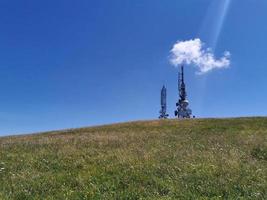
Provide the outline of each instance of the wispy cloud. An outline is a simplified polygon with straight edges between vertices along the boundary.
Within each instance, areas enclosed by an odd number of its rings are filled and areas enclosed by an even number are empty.
[[[204,48],[204,43],[203,43],[199,38],[185,41],[179,41],[175,43],[171,51],[171,55],[170,60],[173,65],[176,66],[183,64],[193,65],[198,68],[198,73],[202,74],[210,71],[214,69],[217,69],[226,68],[230,66],[230,53],[229,51],[225,51],[223,56],[221,58],[217,59],[215,57],[211,49],[209,48]]]

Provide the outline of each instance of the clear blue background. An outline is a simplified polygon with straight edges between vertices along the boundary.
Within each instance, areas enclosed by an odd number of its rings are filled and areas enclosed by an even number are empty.
[[[156,119],[160,108],[159,101],[160,88],[166,83],[168,90],[168,111],[172,117],[177,99],[177,70],[169,64],[168,58],[171,47],[178,40],[186,40],[199,37],[208,45],[212,26],[209,27],[209,20],[216,22],[216,17],[206,17],[214,14],[210,11],[212,0],[75,0],[50,0],[46,1],[26,0],[1,0],[0,6],[0,135],[15,134],[110,123],[123,121],[149,119]],[[267,0],[232,0],[228,13],[224,21],[215,51],[216,55],[220,56],[224,50],[229,50],[232,55],[232,63],[229,69],[219,70],[200,76],[195,74],[195,69],[191,66],[186,67],[186,81],[189,101],[194,114],[198,117],[225,117],[267,115],[267,55]]]

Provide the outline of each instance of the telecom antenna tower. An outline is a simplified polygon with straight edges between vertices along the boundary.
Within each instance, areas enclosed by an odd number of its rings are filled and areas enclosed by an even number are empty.
[[[182,64],[181,69],[181,70],[182,71],[178,72],[178,82],[179,98],[178,102],[176,104],[177,110],[175,110],[175,116],[177,116],[179,118],[191,118],[192,113],[191,109],[188,108],[189,103],[187,99],[186,89],[184,81],[184,68]]]
[[[166,115],[167,109],[167,90],[165,86],[163,85],[162,89],[161,90],[161,107],[159,119],[167,119],[169,115],[167,113]]]

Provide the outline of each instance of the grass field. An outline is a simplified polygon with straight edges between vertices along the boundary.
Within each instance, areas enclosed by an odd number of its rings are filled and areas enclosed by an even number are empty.
[[[4,137],[0,138],[0,199],[69,199],[73,200],[80,199],[216,199],[267,199],[267,118],[241,118],[237,119],[199,119],[178,121],[174,120],[152,121],[125,123],[98,127],[85,128],[23,136]]]

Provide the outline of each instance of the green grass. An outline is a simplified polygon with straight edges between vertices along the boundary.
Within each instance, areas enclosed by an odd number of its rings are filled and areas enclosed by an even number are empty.
[[[85,128],[23,136],[5,137],[0,138],[0,199],[84,199],[204,199],[267,199],[267,118],[241,118],[239,119],[214,119],[172,120],[137,122],[111,125],[99,127]]]

